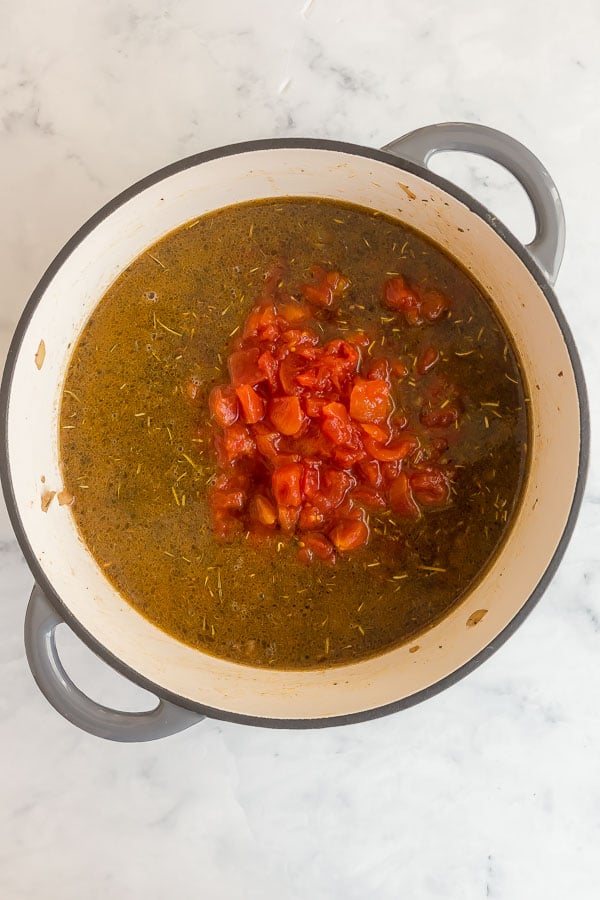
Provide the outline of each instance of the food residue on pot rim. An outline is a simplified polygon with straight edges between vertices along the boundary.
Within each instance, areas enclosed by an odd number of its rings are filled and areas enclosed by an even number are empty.
[[[466,625],[468,627],[473,627],[479,623],[487,613],[489,611],[486,609],[479,609],[472,613],[467,620]]]
[[[45,341],[41,339],[37,350],[34,358],[37,369],[41,370],[45,359],[46,353]]]
[[[41,510],[46,513],[57,492],[48,490],[44,492],[41,496]]]

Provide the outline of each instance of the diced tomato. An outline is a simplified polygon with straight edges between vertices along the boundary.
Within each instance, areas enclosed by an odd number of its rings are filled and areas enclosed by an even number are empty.
[[[385,381],[389,386],[390,382],[390,362],[385,358],[381,358],[372,364],[367,373],[367,379],[379,379]]]
[[[320,416],[322,408],[326,405],[328,401],[319,397],[309,395],[304,398],[304,408],[307,415],[312,418],[317,418]]]
[[[298,523],[300,512],[300,508],[297,506],[278,505],[277,511],[278,513],[278,520],[282,531],[289,534],[293,533]]]
[[[390,309],[404,313],[409,324],[420,324],[422,320],[421,315],[421,300],[417,292],[409,288],[404,278],[399,276],[389,279],[384,286],[384,305]]]
[[[330,540],[324,535],[320,533],[308,533],[303,538],[303,543],[316,557],[324,561],[335,562],[335,550]]]
[[[324,434],[335,444],[345,444],[351,440],[352,434],[349,419],[348,412],[343,404],[339,402],[331,402],[322,407],[322,412],[323,420],[321,428]]]
[[[410,482],[405,472],[401,471],[392,483],[389,491],[390,505],[393,512],[400,516],[408,518],[418,518],[420,515],[420,510],[413,496]]]
[[[368,528],[364,522],[360,520],[347,520],[337,523],[329,533],[329,537],[336,549],[342,552],[354,551],[366,545],[368,541],[369,535]]]
[[[358,463],[358,468],[361,475],[366,484],[375,487],[379,487],[382,483],[382,474],[380,464],[377,460],[364,460]]]
[[[322,474],[320,490],[322,495],[327,498],[333,509],[337,508],[342,502],[347,492],[355,483],[355,479],[347,472],[332,468],[325,468]]]
[[[236,393],[240,402],[244,419],[247,424],[255,424],[263,418],[265,413],[265,404],[263,399],[255,390],[252,386],[245,384],[236,388]]]
[[[246,426],[240,423],[236,423],[223,430],[223,434],[215,436],[215,445],[220,465],[228,465],[244,457],[253,455],[256,449],[256,445],[250,432]]]
[[[419,375],[424,375],[440,360],[440,352],[431,347],[427,347],[422,351],[417,360],[416,365],[416,370]]]
[[[208,400],[210,412],[219,426],[225,428],[233,424],[238,420],[239,410],[238,400],[234,389],[229,386],[216,386],[211,389]]]
[[[313,313],[309,306],[291,299],[284,303],[278,305],[278,315],[283,318],[289,323],[295,325],[300,324],[308,320],[312,317]]]
[[[301,286],[300,290],[303,296],[311,305],[323,308],[331,306],[335,300],[339,300],[350,284],[349,280],[345,278],[337,272],[326,272],[320,267],[315,266],[313,269],[313,274],[317,280],[311,284],[305,284]]]
[[[419,439],[415,436],[407,435],[403,437],[392,439],[388,444],[384,445],[378,444],[370,438],[365,438],[365,447],[374,459],[384,462],[390,462],[404,459],[419,448]]]
[[[421,310],[424,316],[428,321],[433,322],[437,320],[447,312],[450,307],[450,303],[447,297],[438,291],[434,290],[423,292],[423,297]]]
[[[379,508],[384,510],[387,506],[387,501],[384,493],[369,485],[362,485],[353,489],[350,496],[357,503],[367,508],[372,509]]]
[[[313,531],[321,527],[324,521],[324,515],[318,508],[309,504],[307,504],[301,508],[298,524],[299,530],[304,531]]]
[[[408,374],[409,370],[406,364],[401,360],[393,360],[390,364],[391,369],[394,374],[400,378],[404,377]]]
[[[291,463],[276,469],[272,476],[272,488],[274,497],[276,502],[279,506],[292,507],[299,507],[302,501],[301,482],[303,471],[302,465],[298,463]]]
[[[378,425],[372,424],[362,424],[361,428],[364,433],[378,443],[384,443],[389,440],[390,436],[389,432],[384,428]]]
[[[324,360],[328,362],[342,364],[344,368],[354,371],[360,358],[359,351],[350,342],[340,339],[335,339],[327,343],[323,348],[324,354]]]
[[[279,377],[282,389],[287,395],[298,395],[302,394],[302,389],[297,380],[297,376],[307,367],[307,361],[295,353],[291,353],[282,360],[279,369]]]
[[[303,494],[308,500],[312,500],[319,490],[320,484],[320,469],[318,463],[305,463],[303,467],[302,483],[301,485]]]
[[[305,421],[305,417],[299,400],[297,396],[287,396],[283,397],[275,397],[269,403],[269,416],[275,428],[283,434],[291,436],[297,434]]]
[[[266,527],[274,527],[277,521],[277,512],[273,504],[268,498],[261,494],[256,494],[251,500],[249,504],[249,511],[251,520],[257,522]]]
[[[415,498],[421,503],[425,505],[442,505],[448,502],[450,495],[450,484],[448,479],[444,472],[437,466],[430,465],[424,467],[420,470],[411,472],[410,477],[410,484]]]
[[[245,384],[255,385],[267,379],[267,375],[258,365],[259,352],[258,348],[247,349],[234,351],[229,357],[228,364],[231,380],[234,386]]]
[[[279,364],[270,350],[266,350],[259,355],[257,363],[258,367],[265,375],[270,387],[273,391],[277,389],[278,380],[277,380]]]
[[[351,468],[360,461],[366,458],[367,454],[362,444],[354,447],[342,446],[336,446],[333,450],[332,457],[334,461],[340,468],[347,469]]]
[[[367,348],[372,342],[368,335],[363,332],[358,331],[351,334],[347,335],[347,341],[355,346],[363,348]]]
[[[459,419],[459,411],[456,405],[448,405],[444,407],[431,408],[427,410],[422,410],[420,416],[420,420],[423,425],[429,428],[446,428],[452,426]]]
[[[350,416],[357,421],[364,423],[378,423],[384,421],[389,411],[389,398],[390,388],[388,382],[378,378],[366,381],[357,377],[354,382],[350,397]]]

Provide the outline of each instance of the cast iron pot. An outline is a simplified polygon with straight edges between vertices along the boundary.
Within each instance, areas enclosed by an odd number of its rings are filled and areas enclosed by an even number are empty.
[[[205,152],[172,164],[132,186],[90,219],[57,255],[29,300],[10,347],[1,390],[1,415],[5,429],[1,465],[2,482],[12,525],[36,581],[24,621],[27,658],[36,681],[49,702],[73,724],[97,736],[122,741],[149,740],[182,730],[206,717],[273,727],[318,727],[359,721],[390,713],[426,699],[466,675],[493,653],[526,617],[551,579],[568,542],[581,502],[588,456],[588,411],[583,377],[576,349],[552,288],[564,250],[564,216],[558,193],[543,165],[524,146],[498,131],[472,124],[450,123],[419,129],[378,150],[332,141],[285,139],[243,143]],[[62,488],[58,449],[58,415],[62,387],[71,350],[88,317],[108,286],[143,250],[177,226],[204,213],[252,198],[311,196],[346,200],[396,217],[428,236],[462,264],[495,300],[518,348],[531,402],[531,465],[519,512],[502,549],[480,583],[446,618],[418,639],[420,650],[410,654],[407,644],[369,660],[331,669],[294,672],[260,669],[213,658],[168,636],[136,612],[111,586],[78,535],[69,507],[53,502],[45,513],[40,506],[43,492]],[[442,150],[472,151],[497,161],[516,176],[530,197],[536,220],[536,238],[524,248],[481,204],[426,168],[431,155]],[[111,710],[92,701],[69,679],[56,652],[55,629],[63,620],[108,664],[160,698],[154,710],[136,713]],[[42,339],[47,353],[40,370],[34,361]],[[466,625],[473,613],[487,610],[476,626]]]

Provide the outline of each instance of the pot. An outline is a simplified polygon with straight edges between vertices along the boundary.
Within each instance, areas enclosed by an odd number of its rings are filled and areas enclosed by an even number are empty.
[[[133,185],[91,218],[58,254],[30,298],[10,346],[1,392],[1,415],[6,427],[0,472],[11,522],[36,582],[25,618],[25,642],[29,664],[41,691],[62,715],[87,732],[117,741],[149,740],[183,729],[207,717],[274,727],[315,727],[359,721],[393,712],[428,698],[467,674],[492,654],[524,620],[548,584],[564,552],[580,506],[588,458],[588,412],[584,382],[577,351],[552,289],[564,247],[564,217],[558,193],[544,166],[523,146],[500,132],[474,124],[450,123],[419,129],[378,150],[330,141],[285,139],[243,143],[205,152],[173,164]],[[211,657],[163,633],[128,605],[110,584],[79,537],[68,507],[53,503],[43,512],[42,494],[62,487],[58,448],[59,403],[71,349],[96,303],[116,277],[149,245],[184,222],[212,210],[251,199],[288,195],[326,197],[358,204],[398,218],[423,233],[457,260],[494,300],[517,346],[530,399],[532,460],[520,507],[507,539],[481,581],[444,619],[418,638],[420,652],[410,653],[407,644],[358,663],[323,670],[283,671],[254,668]],[[426,167],[434,152],[457,149],[476,152],[500,163],[517,177],[530,197],[536,220],[536,238],[524,248],[491,213],[462,191]],[[138,713],[111,710],[92,701],[68,678],[56,650],[55,629],[63,620],[109,665],[160,698],[155,710]],[[44,341],[45,359],[37,352]]]

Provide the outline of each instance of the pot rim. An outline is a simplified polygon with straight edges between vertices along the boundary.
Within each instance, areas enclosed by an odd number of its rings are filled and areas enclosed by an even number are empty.
[[[369,721],[413,706],[437,694],[461,680],[488,659],[516,631],[536,605],[555,574],[571,538],[582,502],[589,462],[590,446],[589,404],[582,366],[573,336],[553,290],[540,268],[524,246],[496,216],[464,190],[423,166],[384,150],[373,149],[355,143],[312,138],[269,138],[230,144],[197,153],[164,166],[125,189],[84,222],[53,259],[34,289],[20,317],[10,344],[0,387],[0,420],[4,435],[0,448],[0,479],[9,516],[17,541],[36,582],[68,626],[97,655],[124,677],[162,699],[215,719],[242,724],[283,729],[319,728]],[[357,155],[390,165],[428,181],[452,196],[489,225],[517,256],[529,271],[548,302],[563,337],[573,370],[578,396],[580,423],[580,445],[577,478],[567,521],[556,549],[536,587],[510,622],[485,648],[450,674],[424,689],[398,701],[354,713],[315,719],[279,719],[240,714],[202,704],[165,689],[131,668],[114,655],[87,630],[64,603],[45,574],[29,542],[14,495],[9,463],[8,436],[8,410],[14,369],[22,341],[34,312],[53,278],[77,246],[114,211],[149,187],[184,170],[218,158],[256,151],[285,148],[322,150]]]

